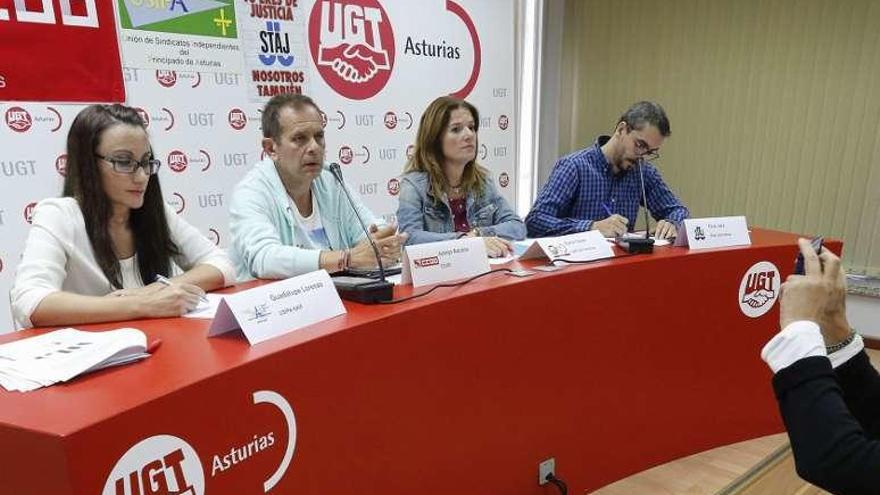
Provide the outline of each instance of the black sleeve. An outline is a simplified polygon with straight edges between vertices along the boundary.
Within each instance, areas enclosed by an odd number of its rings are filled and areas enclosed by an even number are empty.
[[[873,438],[880,438],[880,375],[871,364],[867,355],[864,350],[834,370],[843,391],[843,397],[848,408],[859,422],[864,430]]]
[[[880,494],[880,442],[868,435],[847,407],[842,389],[828,359],[823,356],[815,356],[800,360],[777,373],[772,380],[783,420],[787,428],[795,459],[798,474],[804,479],[834,494],[853,495]],[[877,404],[861,406],[864,411],[876,410]],[[874,425],[877,418],[872,418],[869,422]]]

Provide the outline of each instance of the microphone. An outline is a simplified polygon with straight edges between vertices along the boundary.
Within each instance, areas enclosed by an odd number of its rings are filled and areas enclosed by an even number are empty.
[[[393,284],[386,280],[384,267],[376,244],[371,236],[363,219],[360,214],[350,193],[344,182],[340,167],[335,161],[329,167],[331,173],[341,187],[365,234],[372,248],[378,264],[380,279],[376,280],[357,277],[343,277],[334,279],[334,284],[339,294],[343,299],[369,304],[385,301],[390,301],[393,297]]]
[[[645,223],[646,230],[644,238],[630,238],[626,239],[624,244],[628,252],[633,254],[640,253],[653,253],[654,239],[651,239],[649,233],[649,217],[647,204],[645,184],[643,174],[643,165],[644,161],[642,157],[639,157],[638,162],[640,185],[644,205]]]

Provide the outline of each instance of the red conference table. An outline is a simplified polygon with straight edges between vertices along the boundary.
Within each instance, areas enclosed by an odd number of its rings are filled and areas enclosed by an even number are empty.
[[[782,431],[766,367],[759,357],[761,346],[778,330],[776,305],[762,317],[747,317],[740,308],[740,285],[749,268],[761,260],[775,264],[783,278],[792,272],[796,236],[755,228],[750,247],[697,251],[658,247],[653,254],[612,259],[521,279],[496,273],[455,289],[441,288],[426,297],[394,305],[369,306],[346,302],[347,314],[250,347],[239,333],[207,339],[208,320],[165,319],[85,326],[88,330],[132,326],[164,342],[154,357],[137,364],[98,372],[58,386],[24,394],[0,391],[0,494],[256,494],[269,492],[289,494],[396,493],[446,494],[450,493],[555,494],[553,486],[537,486],[537,463],[552,456],[571,493],[582,493],[661,463],[714,447]],[[3,342],[35,333],[30,331],[2,337]],[[398,297],[412,293],[412,287],[397,287]]]

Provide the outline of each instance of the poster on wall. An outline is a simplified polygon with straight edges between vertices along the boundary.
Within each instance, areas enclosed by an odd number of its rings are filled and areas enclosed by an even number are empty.
[[[14,0],[0,0],[0,101],[89,102],[120,102],[125,100],[125,94],[113,4],[112,0],[36,0],[32,1]],[[23,113],[11,115],[15,125],[22,129],[28,125]]]
[[[118,6],[122,40],[125,45],[125,66],[171,71],[238,72],[241,68],[241,56],[233,0],[118,0]]]

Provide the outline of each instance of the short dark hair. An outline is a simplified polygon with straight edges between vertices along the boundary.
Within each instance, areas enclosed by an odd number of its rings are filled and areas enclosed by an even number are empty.
[[[299,94],[283,93],[272,97],[265,105],[262,113],[261,120],[263,136],[277,141],[280,137],[282,131],[279,119],[279,114],[283,108],[288,107],[296,111],[300,110],[306,106],[311,106],[320,113],[320,109],[310,97],[305,95]]]
[[[639,129],[643,128],[645,124],[649,124],[657,128],[662,136],[667,137],[671,134],[670,124],[666,114],[662,106],[657,103],[649,101],[640,101],[631,106],[619,119],[618,122],[624,122],[632,129]]]

